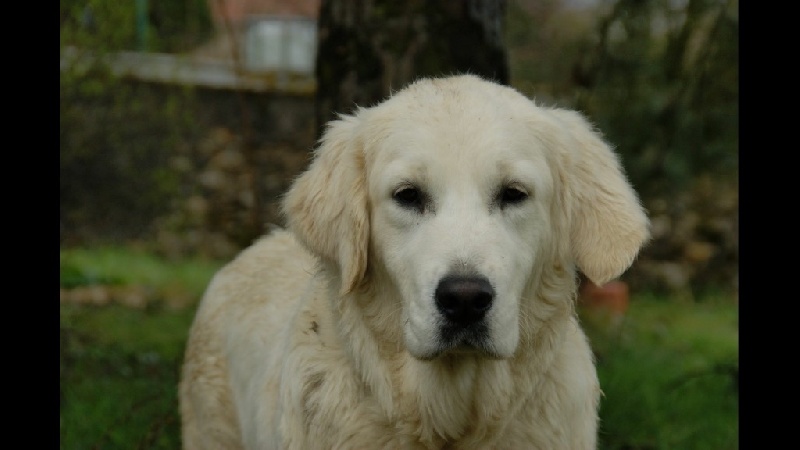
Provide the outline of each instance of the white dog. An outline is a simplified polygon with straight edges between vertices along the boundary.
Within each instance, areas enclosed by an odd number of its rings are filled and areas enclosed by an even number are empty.
[[[202,301],[189,338],[179,393],[184,449],[590,449],[596,447],[599,389],[592,353],[574,313],[578,269],[597,284],[607,282],[627,269],[648,237],[648,220],[612,151],[578,112],[537,106],[517,91],[469,75],[417,81],[382,103],[330,123],[308,170],[296,180],[282,201],[289,231],[275,231],[255,243],[215,276]]]

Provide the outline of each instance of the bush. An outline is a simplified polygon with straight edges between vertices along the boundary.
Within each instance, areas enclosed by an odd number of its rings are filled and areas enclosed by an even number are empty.
[[[127,1],[121,2],[114,0],[61,0],[60,5],[61,45],[90,48],[96,51],[111,51],[134,50],[175,53],[188,51],[208,38],[213,30],[207,0],[161,0]],[[143,5],[146,9],[141,11],[136,10],[139,5]]]
[[[592,117],[617,147],[634,184],[644,195],[667,193],[686,186],[692,178],[705,173],[735,177],[738,171],[738,1],[692,0],[680,7],[670,0],[643,2],[635,0],[619,0],[601,21],[594,40],[586,49],[581,60],[574,68],[579,88],[575,103]]]
[[[623,164],[634,185],[643,196],[670,194],[685,187],[697,175],[708,174],[736,179],[738,171],[738,0],[689,0],[685,2],[625,0],[599,2],[599,9],[565,10],[557,0],[541,1],[517,0],[510,3],[507,37],[512,63],[512,83],[541,102],[576,108],[584,112],[598,127],[621,155]]]

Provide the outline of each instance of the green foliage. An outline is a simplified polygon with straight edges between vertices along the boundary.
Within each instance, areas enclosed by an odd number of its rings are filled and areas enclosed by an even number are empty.
[[[738,170],[738,0],[687,0],[681,3],[670,0],[615,0],[601,3],[600,13],[560,10],[556,1],[516,0],[510,3],[506,37],[511,53],[513,85],[542,102],[576,108],[586,113],[616,148],[634,185],[643,196],[661,195],[685,188],[693,177],[705,173],[736,178]]]
[[[60,33],[61,47],[69,46],[86,47],[98,51],[134,50],[136,45],[135,1],[120,2],[112,0],[61,0],[60,5]]]
[[[96,0],[62,0],[60,4],[61,46],[69,45],[103,52],[129,50],[142,50],[159,52],[178,53],[190,50],[210,36],[212,29],[209,7],[205,0],[144,0],[144,17],[137,17],[137,1]]]
[[[153,45],[161,51],[178,52],[189,50],[200,43],[210,36],[212,30],[210,12],[207,0],[174,0],[170,1],[156,0],[149,0],[150,9],[149,21],[156,38]]]
[[[574,87],[570,77],[572,67],[579,58],[582,44],[592,29],[586,17],[576,14],[564,14],[559,11],[560,0],[514,0],[509,2],[506,23],[505,41],[508,47],[512,84],[524,93],[540,102],[546,103],[557,102],[568,107]]]
[[[738,3],[734,0],[688,0],[683,7],[670,0],[649,1],[619,0],[601,21],[594,41],[586,49],[576,70],[579,89],[576,105],[588,113],[616,146],[635,185],[644,193],[664,193],[685,185],[693,177],[703,173],[735,176],[738,169]]]

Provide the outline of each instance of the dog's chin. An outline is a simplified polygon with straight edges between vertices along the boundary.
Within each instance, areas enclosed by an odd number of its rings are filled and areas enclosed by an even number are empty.
[[[441,342],[426,351],[408,352],[415,358],[419,360],[428,362],[445,359],[474,358],[478,358],[490,360],[502,360],[510,358],[513,353],[509,354],[498,352],[496,348],[489,343],[485,342],[474,343],[467,341],[456,343],[447,343]]]

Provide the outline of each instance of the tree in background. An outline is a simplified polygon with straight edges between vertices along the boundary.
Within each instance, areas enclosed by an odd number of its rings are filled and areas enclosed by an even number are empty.
[[[651,218],[653,238],[640,255],[637,264],[625,275],[648,289],[697,294],[711,288],[738,289],[738,0],[617,0],[603,5],[593,33],[571,64],[571,105],[584,111],[615,146],[632,181],[639,192]]]
[[[351,113],[355,107],[373,105],[418,77],[437,76],[468,72],[508,84],[510,80],[506,49],[503,42],[503,28],[507,3],[503,0],[454,0],[432,1],[416,0],[399,2],[392,0],[322,0],[318,25],[319,41],[316,68],[317,90],[316,105],[318,134],[326,123],[340,113]]]
[[[576,90],[576,106],[588,113],[616,145],[637,188],[645,195],[671,193],[702,173],[735,177],[738,170],[738,0],[688,0],[682,3],[671,0],[619,0],[611,4],[608,13],[600,19],[593,44],[586,47],[580,60],[576,61],[572,75]]]

